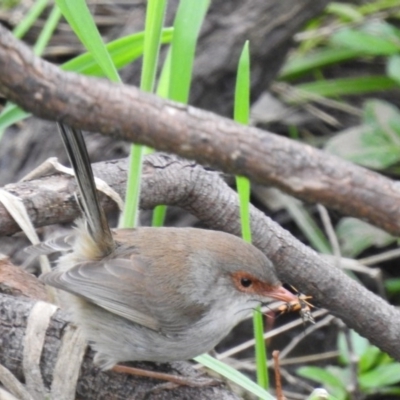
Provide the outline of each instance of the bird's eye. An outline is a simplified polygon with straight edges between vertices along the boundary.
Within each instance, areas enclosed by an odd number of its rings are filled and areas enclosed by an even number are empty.
[[[247,288],[251,286],[253,282],[251,282],[253,281],[247,278],[241,278],[240,282],[243,287]]]

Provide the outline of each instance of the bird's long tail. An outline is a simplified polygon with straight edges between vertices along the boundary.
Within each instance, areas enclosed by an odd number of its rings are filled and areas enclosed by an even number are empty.
[[[58,126],[65,148],[74,171],[80,194],[79,198],[86,222],[89,233],[95,243],[98,247],[98,254],[104,257],[114,251],[115,245],[107,220],[104,210],[100,205],[94,180],[93,173],[84,139],[81,131],[59,122]]]

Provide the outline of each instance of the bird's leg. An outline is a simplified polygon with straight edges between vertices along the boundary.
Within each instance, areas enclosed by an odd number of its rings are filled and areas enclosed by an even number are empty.
[[[125,373],[130,374],[136,376],[140,376],[155,379],[171,382],[181,386],[201,387],[220,384],[221,382],[217,380],[210,378],[192,378],[175,375],[153,371],[137,368],[120,365],[115,365],[112,369],[112,371],[121,373]]]

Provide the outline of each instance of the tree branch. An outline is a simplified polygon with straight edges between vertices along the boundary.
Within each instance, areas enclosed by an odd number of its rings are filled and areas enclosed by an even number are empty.
[[[310,202],[317,202],[350,215],[365,219],[395,235],[400,234],[400,187],[394,182],[376,173],[354,165],[312,147],[251,127],[246,127],[214,114],[161,99],[153,95],[141,92],[133,87],[113,84],[106,81],[63,72],[56,67],[39,59],[23,44],[17,40],[5,29],[0,27],[0,89],[5,96],[27,110],[43,118],[53,120],[57,119],[81,129],[99,132],[173,153],[211,165],[224,171],[246,176],[255,182],[274,185],[286,192]]]

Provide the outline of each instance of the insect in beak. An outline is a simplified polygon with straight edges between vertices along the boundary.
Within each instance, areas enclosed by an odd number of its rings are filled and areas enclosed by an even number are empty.
[[[286,313],[291,312],[299,311],[301,317],[304,323],[308,322],[315,325],[315,321],[311,313],[311,308],[313,308],[312,304],[307,301],[313,297],[307,296],[299,292],[292,286],[292,289],[297,292],[297,299],[286,303],[279,307],[278,310],[282,314]]]

